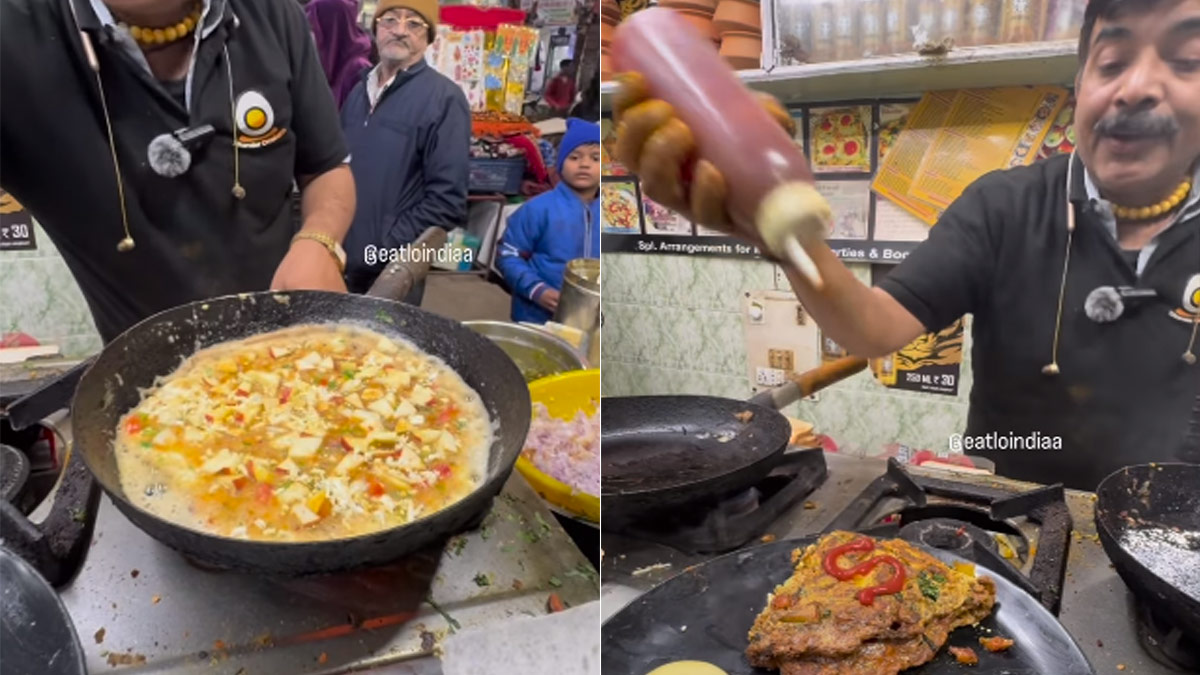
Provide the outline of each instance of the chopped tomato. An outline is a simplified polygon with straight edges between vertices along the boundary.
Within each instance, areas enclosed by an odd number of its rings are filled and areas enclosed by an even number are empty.
[[[251,478],[255,475],[254,471],[253,462],[252,460],[247,460],[245,465],[247,473]]]
[[[389,455],[390,457],[398,459],[402,457],[402,450],[397,450]]]
[[[458,411],[452,404],[440,413],[437,419],[437,424],[444,425],[450,422],[458,415]]]
[[[852,116],[847,114],[842,116],[841,121],[841,126],[850,126],[854,120]]]
[[[274,470],[275,473],[279,475],[289,475],[289,472],[287,470],[277,467]]]
[[[855,141],[847,141],[844,146],[845,154],[852,156],[857,155],[859,150],[859,144]]]
[[[260,503],[266,505],[270,503],[273,495],[273,489],[271,485],[264,483],[257,484],[255,499]]]
[[[205,414],[204,418],[207,422],[211,424],[215,421],[213,416],[209,414]]]
[[[788,609],[794,604],[794,600],[791,596],[785,595],[777,595],[772,601],[772,607],[775,609]]]
[[[371,481],[368,490],[368,494],[373,497],[382,497],[386,492],[384,486],[380,483],[376,481]]]
[[[239,412],[235,414],[234,419],[239,423],[243,423],[245,422],[245,418],[243,414],[244,413]]]
[[[292,392],[291,388],[287,386],[283,386],[280,390],[280,395],[279,400],[280,404],[286,404],[290,397]]]
[[[136,415],[129,418],[126,424],[127,433],[131,435],[138,435],[143,428],[144,421],[140,415]]]
[[[448,464],[444,463],[439,463],[430,468],[438,473],[439,477],[444,478],[448,477],[452,472],[452,468]]]
[[[239,477],[233,481],[233,485],[235,489],[239,491],[243,489],[248,483],[249,479],[245,477]]]
[[[240,397],[248,397],[250,393],[240,388],[235,391],[236,395]]]

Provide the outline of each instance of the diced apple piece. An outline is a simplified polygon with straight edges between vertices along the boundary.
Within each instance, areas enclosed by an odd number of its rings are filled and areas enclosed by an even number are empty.
[[[333,370],[335,366],[334,362],[331,357],[326,356],[321,360],[319,365],[320,369],[325,370]]]
[[[302,526],[306,526],[316,522],[321,519],[318,515],[314,513],[305,504],[295,504],[291,510],[292,514],[296,516]]]
[[[203,441],[206,437],[205,433],[193,427],[189,427],[184,430],[183,439],[185,443],[197,444]]]
[[[308,458],[313,456],[321,447],[323,440],[321,437],[310,437],[298,437],[291,444],[289,450],[289,456],[293,458]]]
[[[285,489],[276,494],[278,498],[282,503],[287,503],[300,502],[308,498],[309,492],[307,488],[302,484],[298,482],[294,482]]]
[[[385,399],[379,399],[372,402],[368,405],[368,409],[377,413],[384,417],[388,417],[393,416],[394,412],[392,408]]]
[[[277,359],[284,358],[292,352],[292,349],[282,346],[273,346],[269,348],[270,357]]]
[[[321,362],[321,357],[316,351],[310,352],[300,359],[296,361],[296,367],[300,370],[312,370],[318,367]]]
[[[355,410],[350,416],[363,424],[369,430],[382,428],[382,421],[379,415],[373,411],[365,410]]]
[[[342,446],[347,452],[354,453],[361,453],[366,450],[368,443],[366,439],[344,436],[339,440]]]
[[[227,374],[236,374],[238,371],[238,366],[236,361],[231,358],[225,358],[219,360],[215,365],[215,369],[219,372]]]
[[[380,339],[375,348],[381,352],[389,354],[396,353],[399,349],[398,345],[390,339],[385,337]]]
[[[363,456],[354,452],[346,454],[334,469],[334,473],[338,475],[343,475],[347,473],[362,464],[365,460]]]
[[[380,481],[392,488],[405,493],[412,491],[412,486],[406,481],[400,477],[389,471],[380,471],[375,474]]]
[[[441,430],[433,429],[422,429],[414,432],[417,437],[422,441],[426,443],[432,443],[438,441],[441,437],[443,433]]]
[[[437,442],[438,448],[443,451],[450,453],[456,452],[459,449],[457,441],[451,433],[443,433]]]
[[[398,390],[408,386],[411,382],[411,376],[407,373],[400,371],[392,371],[383,377],[379,378],[379,382],[383,385],[392,390]]]
[[[364,407],[364,404],[359,395],[355,393],[351,393],[345,397],[345,402],[354,408],[360,409]]]
[[[397,434],[393,432],[377,431],[369,434],[366,440],[368,445],[372,445],[376,444],[381,445],[394,445],[398,440]]]
[[[299,475],[299,466],[289,457],[280,463],[276,468],[286,471],[291,476]]]
[[[154,436],[152,443],[155,445],[160,447],[172,444],[176,441],[176,437],[173,431],[169,429],[164,429]]]
[[[236,466],[239,462],[239,456],[223,447],[216,455],[209,459],[201,465],[200,470],[202,473],[211,474]]]
[[[396,406],[395,413],[396,416],[405,418],[410,417],[416,413],[416,409],[414,405],[407,400],[403,400]]]
[[[410,397],[413,403],[419,406],[427,405],[433,398],[433,392],[429,389],[421,385],[417,385],[413,389]]]
[[[329,344],[329,348],[332,352],[337,353],[341,353],[345,352],[347,348],[347,344],[343,339],[339,338],[334,338]]]

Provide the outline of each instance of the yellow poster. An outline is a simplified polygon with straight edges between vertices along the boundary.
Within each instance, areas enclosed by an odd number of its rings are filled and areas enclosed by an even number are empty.
[[[878,381],[886,387],[906,390],[957,396],[964,335],[964,320],[960,319],[938,333],[929,333],[921,336],[895,354],[872,360],[871,367]]]
[[[1054,120],[1067,101],[1069,92],[1059,87],[1010,87],[958,91],[943,124],[923,158],[909,191],[911,196],[945,209],[974,181],[984,174],[994,170],[1030,164],[1034,161]]]
[[[953,92],[932,92],[926,94],[911,111],[901,133],[893,139],[889,137],[888,148],[881,158],[877,173],[872,183],[872,190],[908,211],[928,225],[934,225],[940,213],[939,209],[910,195],[910,190],[927,151],[931,146],[938,132],[945,123],[954,100]]]

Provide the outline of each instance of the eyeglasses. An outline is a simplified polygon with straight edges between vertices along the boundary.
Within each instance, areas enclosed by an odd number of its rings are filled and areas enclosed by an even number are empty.
[[[411,34],[416,34],[427,28],[428,24],[418,19],[413,18],[405,19],[401,19],[391,16],[387,16],[380,19],[378,23],[389,31],[396,32],[403,27],[404,32]]]

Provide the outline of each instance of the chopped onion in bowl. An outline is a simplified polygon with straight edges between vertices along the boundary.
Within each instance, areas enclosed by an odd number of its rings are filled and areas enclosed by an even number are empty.
[[[540,470],[576,490],[591,495],[600,495],[600,420],[598,412],[590,416],[581,411],[569,422],[551,416],[544,404],[535,401],[533,418],[527,437],[523,454],[528,459]]]

